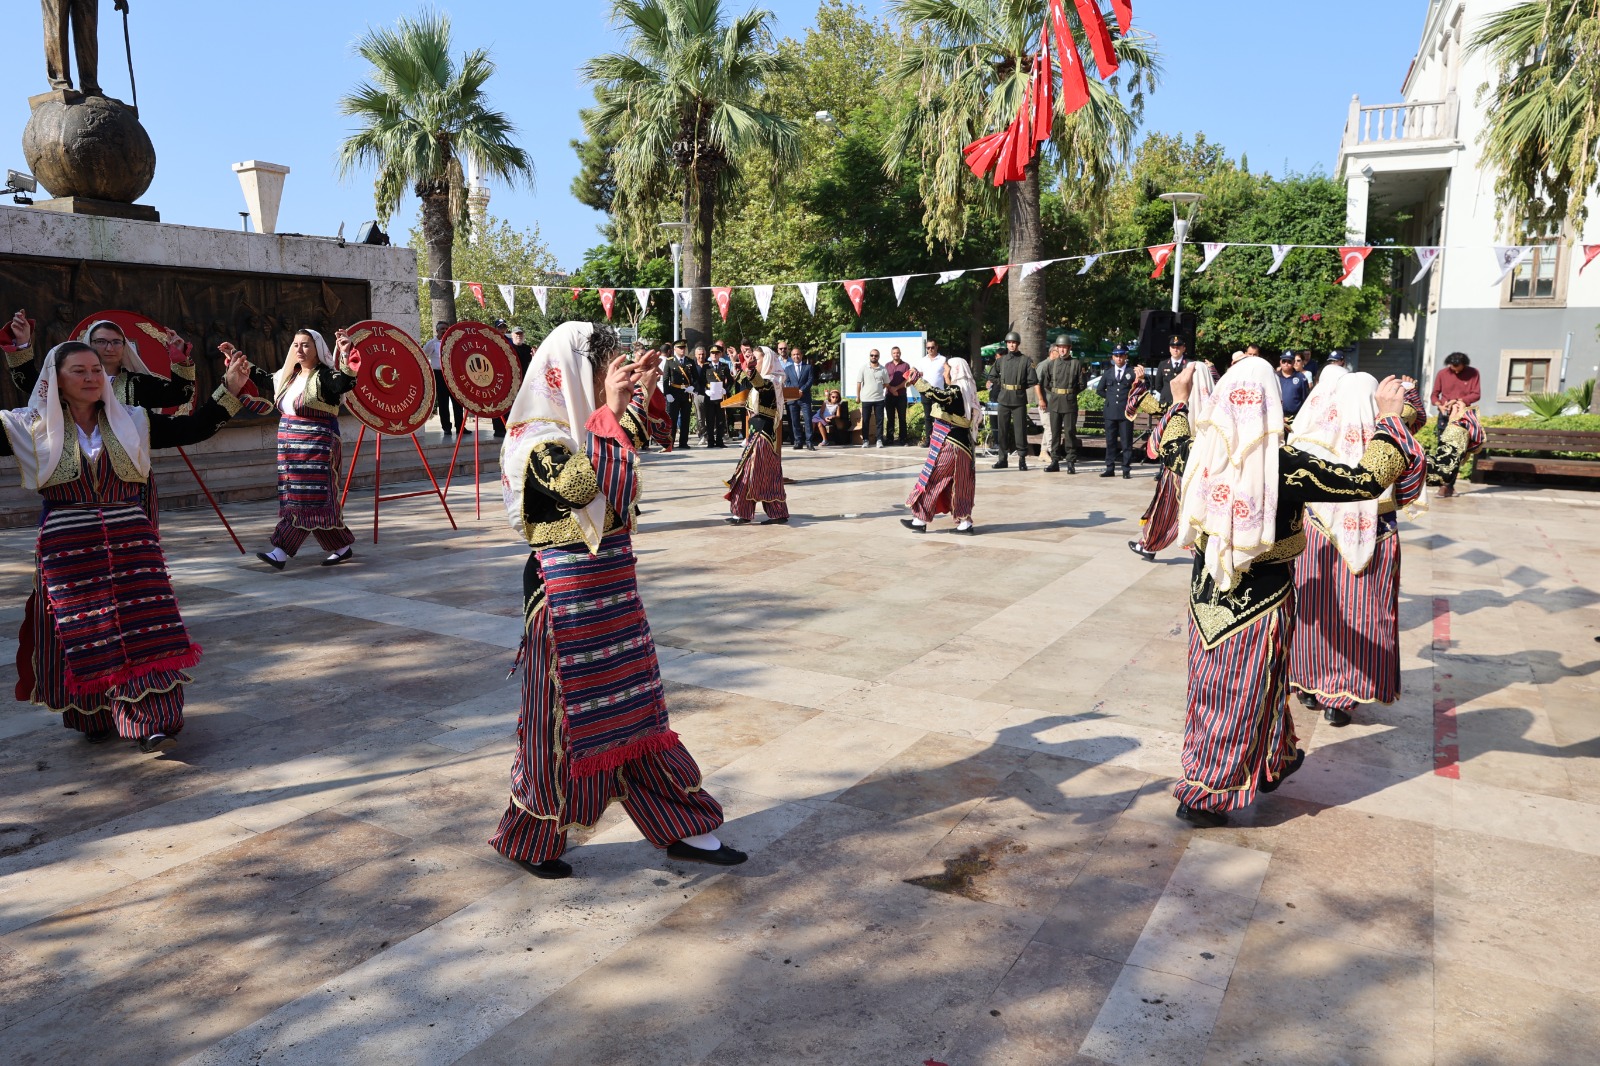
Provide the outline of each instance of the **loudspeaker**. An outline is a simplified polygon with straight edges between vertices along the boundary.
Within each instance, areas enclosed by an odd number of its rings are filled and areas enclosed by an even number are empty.
[[[376,221],[370,221],[363,224],[358,231],[355,243],[365,245],[390,246],[390,239]]]
[[[1169,310],[1146,310],[1141,312],[1139,334],[1139,362],[1147,366],[1152,366],[1167,357],[1167,340],[1174,333],[1185,338],[1190,359],[1196,356],[1195,337],[1197,321],[1194,312],[1182,312],[1175,314]]]

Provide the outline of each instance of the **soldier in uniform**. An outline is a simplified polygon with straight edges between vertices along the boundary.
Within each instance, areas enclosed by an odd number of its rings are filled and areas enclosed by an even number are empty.
[[[697,372],[688,358],[686,341],[678,339],[675,343],[675,358],[667,363],[664,382],[668,403],[668,417],[677,439],[676,448],[680,450],[688,450],[693,395],[699,390]]]
[[[1037,367],[1039,410],[1048,427],[1045,447],[1050,459],[1045,472],[1058,472],[1064,456],[1068,474],[1076,474],[1075,462],[1080,443],[1076,432],[1077,396],[1085,387],[1086,375],[1082,364],[1072,356],[1069,336],[1063,332],[1055,338],[1050,349],[1049,358]]]
[[[997,448],[1000,454],[994,469],[1007,469],[1011,450],[1019,451],[1019,470],[1027,471],[1028,395],[1039,383],[1032,363],[1020,349],[1021,335],[1013,330],[1005,336],[1005,352],[999,355],[990,371],[988,382],[990,396],[998,404],[997,425]]]
[[[1143,376],[1143,384],[1159,401],[1159,412],[1163,412],[1172,405],[1171,383],[1188,363],[1187,343],[1181,334],[1171,334],[1168,344],[1168,358],[1148,369]]]

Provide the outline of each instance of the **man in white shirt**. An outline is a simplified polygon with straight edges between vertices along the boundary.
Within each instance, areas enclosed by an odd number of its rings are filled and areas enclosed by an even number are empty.
[[[925,358],[929,369],[922,375],[931,388],[944,388],[947,359],[940,352],[938,342],[930,339],[925,343]],[[933,421],[931,413],[932,402],[926,393],[919,390],[924,417],[921,447],[930,446],[930,435]]]
[[[441,362],[441,339],[449,324],[441,322],[435,324],[435,336],[425,344],[423,350],[433,372],[436,388],[436,405],[444,437],[449,438],[452,434],[452,410],[454,413],[454,423],[463,434],[471,432],[465,428],[464,414],[460,405],[446,387]]]

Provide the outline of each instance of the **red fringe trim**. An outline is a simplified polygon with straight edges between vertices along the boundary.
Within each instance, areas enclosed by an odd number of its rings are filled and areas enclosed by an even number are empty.
[[[668,749],[680,743],[680,738],[673,730],[668,729],[601,752],[572,761],[569,766],[569,775],[573,777],[586,777],[612,770],[645,756]]]
[[[66,664],[64,672],[64,684],[70,694],[96,694],[117,686],[126,684],[156,672],[171,670],[182,670],[195,666],[200,660],[203,651],[198,644],[190,643],[186,652],[136,664],[129,664],[107,675],[81,680],[73,675],[70,664]]]

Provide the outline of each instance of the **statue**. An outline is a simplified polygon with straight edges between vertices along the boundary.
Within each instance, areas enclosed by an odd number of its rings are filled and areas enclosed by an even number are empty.
[[[35,204],[44,209],[158,221],[155,209],[133,203],[149,188],[154,176],[156,158],[153,146],[138,119],[136,88],[133,108],[104,94],[99,83],[99,0],[42,0],[45,36],[46,69],[51,91],[30,98],[32,114],[23,134],[24,155],[34,176],[53,197]],[[68,59],[69,42],[76,60],[78,88],[74,89]],[[114,9],[122,13],[127,34],[128,0],[114,0]],[[130,48],[130,87],[133,80]]]

